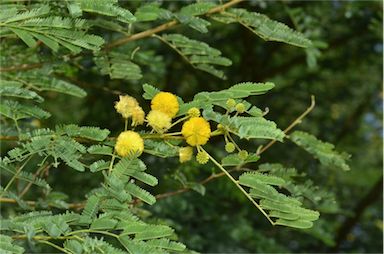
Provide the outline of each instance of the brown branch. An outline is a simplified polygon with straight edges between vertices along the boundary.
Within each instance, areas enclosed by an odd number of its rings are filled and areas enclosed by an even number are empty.
[[[9,141],[17,141],[19,140],[18,136],[0,136],[0,140]]]
[[[157,200],[165,198],[172,196],[189,191],[193,188],[187,187],[180,189],[175,191],[159,194],[155,196]],[[210,176],[199,182],[199,184],[203,185],[217,178],[219,178],[225,175],[225,173],[221,172],[223,173],[213,174]],[[245,171],[248,169],[240,168],[234,168],[236,169],[228,170],[228,172],[241,171]]]
[[[144,38],[149,37],[155,34],[163,31],[175,26],[180,23],[176,20],[173,20],[168,22],[151,29],[140,32],[114,41],[104,46],[103,50],[108,51],[115,47],[117,47],[132,41],[138,40]],[[224,4],[213,8],[209,10],[206,14],[207,15],[213,14],[225,10],[225,9],[237,4],[244,0],[232,0]]]
[[[69,209],[82,209],[84,207],[85,203],[86,202],[81,202],[77,203],[69,203],[68,206]],[[17,202],[17,200],[10,198],[0,198],[0,203],[5,203],[16,204]],[[37,203],[36,201],[31,201],[27,200],[29,201],[23,201],[27,204],[34,207],[35,205],[36,207]],[[48,206],[54,207],[56,205],[52,204],[48,204]]]
[[[40,176],[44,174],[44,172],[46,172],[52,165],[53,164],[49,164],[44,167],[39,168],[35,173],[33,176],[33,179],[34,181],[39,174]],[[23,198],[21,197],[24,196],[28,191],[31,187],[33,183],[31,182],[30,181],[27,185],[19,195],[19,198]]]
[[[17,71],[28,70],[42,67],[45,63],[46,62],[40,62],[38,63],[28,64],[24,64],[16,66],[4,67],[0,67],[0,72],[8,72]]]

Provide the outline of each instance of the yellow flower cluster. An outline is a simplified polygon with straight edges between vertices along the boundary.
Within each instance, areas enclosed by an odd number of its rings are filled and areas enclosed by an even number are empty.
[[[170,129],[172,125],[172,118],[176,116],[176,115],[179,110],[179,104],[176,96],[171,93],[167,92],[160,92],[154,96],[151,102],[151,110],[146,119],[147,119],[148,125],[152,127],[157,133],[163,133]]]
[[[201,117],[192,117],[187,121],[183,124],[181,133],[184,137],[189,145],[194,146],[202,145],[206,144],[210,137],[211,131],[209,123],[203,118]]]
[[[139,104],[136,99],[130,96],[126,95],[122,96],[119,96],[119,101],[115,103],[115,108],[117,112],[121,114],[123,118],[128,119],[130,116],[132,119],[132,126],[135,126],[140,125],[144,123],[145,114],[143,110],[139,105]]]
[[[156,110],[162,112],[166,114],[171,118],[174,118],[179,110],[179,104],[176,96],[171,93],[167,92],[160,92],[154,96],[151,102],[151,108],[152,110]]]
[[[145,118],[149,126],[156,132],[162,134],[168,131],[172,126],[172,118],[176,117],[179,110],[179,105],[178,98],[174,95],[168,92],[160,92],[153,97],[151,104],[151,110],[146,117],[144,111],[139,105],[136,99],[127,95],[119,97],[119,101],[115,105],[116,110],[126,119],[132,118],[132,126],[143,124]],[[211,134],[211,130],[209,122],[200,116],[200,110],[197,108],[190,108],[185,116],[174,123],[175,124],[184,121],[181,132],[182,136],[190,146],[179,148],[179,159],[181,163],[191,160],[193,156],[193,147],[197,147],[198,153],[196,157],[197,161],[203,164],[208,161],[208,153],[199,150],[199,146],[207,143]],[[118,136],[115,147],[115,150],[118,155],[123,157],[128,156],[140,156],[144,150],[144,142],[141,136],[137,133],[133,131],[124,131]]]
[[[180,163],[181,163],[191,160],[193,155],[193,148],[191,147],[181,147],[179,150],[179,159]]]
[[[150,125],[155,131],[159,133],[163,133],[167,131],[171,126],[171,121],[172,119],[166,114],[160,111],[156,110],[153,110],[148,113],[147,118],[148,125]]]
[[[140,135],[137,133],[133,131],[123,131],[118,137],[116,142],[115,149],[118,155],[123,157],[130,156],[136,156],[136,157],[141,155],[144,149],[144,142]]]

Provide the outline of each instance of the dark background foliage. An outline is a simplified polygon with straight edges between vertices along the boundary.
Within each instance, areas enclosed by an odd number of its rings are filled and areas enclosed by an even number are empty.
[[[81,125],[91,125],[110,129],[113,136],[121,131],[122,122],[112,106],[118,98],[114,91],[126,93],[141,99],[141,84],[147,82],[161,89],[175,93],[187,101],[200,91],[211,91],[224,89],[243,81],[263,82],[272,81],[277,85],[272,91],[265,95],[252,98],[254,104],[261,108],[269,107],[267,118],[274,120],[282,130],[308,107],[311,94],[316,96],[316,107],[297,128],[312,133],[321,139],[334,144],[338,150],[350,153],[351,172],[343,172],[324,167],[302,150],[290,143],[276,144],[264,154],[259,163],[270,162],[296,167],[300,172],[306,172],[311,180],[326,191],[334,191],[336,203],[328,213],[324,213],[311,232],[280,227],[271,227],[264,218],[227,179],[221,178],[207,183],[204,196],[192,191],[160,200],[152,207],[146,207],[157,217],[163,218],[175,228],[181,241],[191,249],[201,252],[350,252],[356,253],[381,252],[383,248],[382,193],[382,99],[382,53],[382,4],[378,1],[248,1],[238,5],[264,14],[303,32],[321,47],[316,65],[303,49],[275,42],[265,42],[247,30],[235,24],[226,26],[213,22],[208,35],[186,30],[181,25],[174,29],[195,39],[199,39],[221,50],[225,56],[233,60],[233,65],[225,69],[228,80],[221,80],[191,67],[178,55],[158,40],[150,38],[118,48],[123,53],[140,45],[140,50],[156,50],[156,56],[151,61],[160,64],[155,68],[143,69],[143,79],[135,82],[111,80],[106,76],[97,76],[91,71],[94,67],[91,62],[82,62],[83,70],[76,75],[75,83],[86,89],[88,95],[84,100],[61,95],[45,102],[52,113],[52,118],[41,122],[42,126],[53,126],[58,123],[77,123]],[[177,179],[182,173],[190,182],[197,182],[209,176],[215,169],[209,164],[203,166],[193,162],[181,165],[174,159],[155,159],[150,156],[144,156],[150,172],[160,178],[160,184],[152,192],[156,194],[183,188]],[[88,175],[68,170],[56,170],[49,177],[49,182],[59,190],[82,201],[87,192],[98,185],[100,179],[90,179]],[[213,138],[207,148],[219,157],[224,147],[224,142]],[[164,2],[168,9],[178,9],[182,2]],[[255,151],[260,144],[243,142],[248,151]],[[139,3],[121,2],[129,8]],[[108,31],[94,31],[108,38]]]

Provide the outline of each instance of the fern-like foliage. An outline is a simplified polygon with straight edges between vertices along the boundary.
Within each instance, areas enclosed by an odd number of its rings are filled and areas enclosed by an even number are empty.
[[[142,78],[141,68],[137,64],[133,63],[130,56],[121,54],[116,52],[111,52],[113,53],[101,55],[94,58],[95,63],[100,70],[100,74],[109,75],[111,79],[117,79],[136,80]]]
[[[149,204],[154,204],[156,201],[155,197],[147,191],[143,189],[130,180],[131,178],[136,179],[142,182],[151,186],[157,185],[158,181],[156,178],[144,172],[146,168],[145,164],[141,160],[137,159],[131,160],[126,158],[122,158],[114,167],[110,175],[105,175],[107,184],[103,185],[104,190],[103,194],[116,199],[122,203],[132,201],[132,198],[135,197]]]
[[[211,24],[207,20],[196,16],[201,15],[206,13],[212,8],[217,5],[211,2],[198,2],[183,7],[179,12],[175,14],[176,19],[181,23],[187,25],[192,28],[202,33],[206,33],[208,32],[208,28],[207,27]]]
[[[20,254],[24,253],[25,249],[20,246],[14,244],[13,242],[14,240],[10,237],[9,236],[0,234],[0,249],[2,253],[7,254]]]
[[[252,105],[246,101],[240,99],[246,98],[250,96],[263,94],[270,90],[274,87],[274,84],[270,82],[264,83],[260,83],[244,82],[235,85],[227,89],[215,92],[201,92],[195,95],[192,102],[184,103],[180,106],[179,114],[185,114],[190,108],[195,107],[202,109],[210,109],[212,104],[226,109],[226,101],[229,99],[233,99],[237,102],[243,103],[245,107],[245,112],[253,116],[262,116],[262,111],[255,106]],[[235,109],[229,109],[231,113]],[[144,89],[151,89],[147,87],[144,87]],[[154,94],[154,92],[151,93]]]
[[[173,17],[173,13],[168,10],[161,8],[159,3],[155,2],[151,3],[149,3],[141,5],[136,11],[134,15],[136,17],[136,21],[139,22],[153,21],[159,19],[163,19],[167,20]]]
[[[276,176],[254,172],[250,173],[244,173],[239,178],[239,183],[250,188],[249,192],[252,197],[259,200],[259,204],[263,209],[268,211],[268,216],[276,219],[273,224],[297,228],[308,228],[312,227],[314,221],[318,219],[320,213],[302,207],[302,202],[297,199],[278,192],[274,186],[278,187],[282,187],[285,183],[284,179]]]
[[[282,42],[300,47],[308,48],[312,45],[311,41],[305,37],[302,33],[295,31],[284,24],[276,21],[272,20],[265,15],[258,13],[254,12],[250,12],[244,9],[236,8],[232,8],[228,10],[212,16],[215,20],[228,24],[236,22],[239,23],[263,39],[267,41],[277,41]]]
[[[85,171],[85,165],[79,160],[86,151],[86,147],[79,143],[75,138],[84,138],[88,140],[102,141],[108,136],[109,131],[104,129],[104,130],[94,127],[80,127],[76,125],[64,125],[62,126],[57,126],[55,131],[45,129],[23,134],[20,138],[27,140],[26,142],[8,152],[9,159],[11,160],[22,161],[34,154],[38,154],[41,156],[47,157],[52,156],[54,160],[54,166],[58,167],[59,163],[58,159],[62,160],[69,166],[79,171]]]
[[[178,156],[178,147],[170,144],[163,141],[149,140],[145,140],[145,152],[149,154],[156,155],[154,156],[165,158]]]
[[[287,168],[280,164],[274,163],[265,163],[260,165],[258,171],[263,173],[267,173],[284,179],[285,183],[282,187],[290,192],[292,196],[302,201],[308,200],[321,212],[330,213],[334,213],[339,211],[338,203],[337,205],[334,195],[330,192],[316,185],[309,179],[304,180],[307,174],[303,173],[299,173],[295,168]]]
[[[26,118],[37,118],[39,119],[46,118],[50,117],[50,113],[47,112],[40,108],[36,106],[26,104],[11,100],[2,100],[0,103],[0,114],[8,118],[15,120],[15,121]]]
[[[284,132],[278,128],[273,121],[269,121],[262,117],[249,117],[231,116],[225,115],[215,112],[212,110],[204,110],[203,114],[205,118],[213,121],[217,123],[221,124],[227,128],[229,132],[234,134],[241,138],[252,139],[257,138],[279,140],[277,141],[282,141],[285,136]]]
[[[111,17],[115,17],[119,21],[126,23],[131,23],[136,20],[135,16],[128,10],[123,8],[118,5],[118,0],[96,0],[92,1],[82,0],[72,0],[67,2],[68,9],[73,16],[77,17],[82,15],[82,12],[86,12],[95,13]]]
[[[104,41],[101,37],[93,35],[87,34],[86,30],[88,27],[84,19],[74,19],[65,17],[55,16],[51,12],[51,8],[47,5],[43,5],[26,11],[18,11],[16,8],[8,9],[8,13],[0,13],[0,28],[8,30],[15,34],[26,44],[30,47],[35,47],[38,40],[43,42],[47,46],[54,51],[58,51],[61,45],[73,52],[78,53],[83,49],[95,50],[99,50]]]
[[[334,145],[319,140],[314,136],[305,132],[299,131],[295,131],[290,135],[290,139],[299,146],[301,147],[311,154],[316,158],[325,166],[330,168],[335,167],[346,171],[351,170],[346,161],[349,157],[349,155],[345,153],[340,153],[336,151]]]
[[[168,34],[162,36],[158,38],[167,43],[171,47],[179,54],[189,63],[195,68],[209,73],[215,76],[220,78],[225,79],[224,73],[216,68],[216,66],[229,66],[233,63],[227,58],[222,56],[220,51],[211,47],[206,43],[195,40],[190,39],[182,35],[178,34]]]
[[[84,90],[68,82],[55,78],[48,77],[37,71],[32,72],[24,73],[17,75],[2,75],[0,78],[0,96],[4,99],[0,101],[0,114],[15,121],[28,118],[46,119],[50,117],[50,113],[33,104],[44,102],[44,91],[52,91],[67,94],[78,97],[84,97],[86,94]]]

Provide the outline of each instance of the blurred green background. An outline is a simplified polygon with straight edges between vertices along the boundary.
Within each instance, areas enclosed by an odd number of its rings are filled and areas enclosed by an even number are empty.
[[[205,253],[296,252],[318,252],[381,253],[383,248],[382,144],[383,140],[382,123],[383,92],[382,87],[383,72],[382,59],[383,52],[382,33],[382,1],[336,1],[247,1],[238,6],[262,13],[304,33],[318,46],[317,50],[308,52],[300,48],[275,42],[266,42],[239,25],[224,25],[213,22],[209,34],[201,34],[179,26],[172,31],[184,34],[191,38],[203,41],[220,50],[233,61],[233,65],[225,69],[227,80],[221,80],[193,68],[171,49],[153,37],[118,48],[121,54],[139,46],[140,51],[154,54],[150,59],[151,64],[143,69],[143,79],[138,81],[111,80],[106,76],[95,75],[92,62],[82,62],[83,70],[75,74],[76,79],[71,80],[86,90],[88,95],[84,100],[60,95],[44,102],[53,116],[41,125],[47,127],[65,123],[74,123],[97,126],[110,129],[114,137],[123,129],[123,123],[113,107],[119,92],[135,96],[148,112],[148,103],[141,98],[142,90],[141,85],[147,82],[163,90],[175,93],[188,102],[197,92],[221,90],[243,81],[262,82],[271,81],[277,85],[269,94],[250,98],[257,107],[270,109],[266,118],[275,121],[282,130],[310,105],[310,95],[315,95],[317,104],[315,108],[296,129],[308,131],[323,140],[334,144],[338,150],[347,152],[353,155],[349,161],[352,171],[344,172],[323,167],[304,151],[289,142],[276,144],[263,155],[259,163],[280,163],[306,173],[311,180],[323,190],[335,193],[335,203],[324,205],[320,219],[312,230],[305,231],[270,226],[267,221],[242,195],[228,179],[222,178],[209,182],[206,186],[205,195],[192,191],[159,200],[153,207],[146,207],[152,214],[165,220],[173,226],[180,238],[190,249]],[[160,185],[150,191],[157,194],[184,188],[179,180],[184,177],[190,182],[197,182],[209,176],[215,170],[212,164],[200,165],[193,161],[180,165],[177,158],[163,159],[144,155],[150,173],[160,177]],[[49,182],[59,190],[82,201],[87,192],[98,185],[101,179],[89,178],[95,174],[84,174],[69,170],[58,170],[49,175]],[[224,141],[213,138],[206,148],[217,157],[223,157]],[[163,4],[171,10],[177,10],[184,3],[167,1]],[[245,142],[241,144],[249,151],[255,151],[260,143]],[[129,10],[140,2],[122,2]],[[103,31],[94,31],[108,37]],[[71,179],[70,183],[61,179]]]

